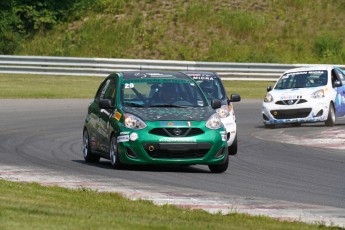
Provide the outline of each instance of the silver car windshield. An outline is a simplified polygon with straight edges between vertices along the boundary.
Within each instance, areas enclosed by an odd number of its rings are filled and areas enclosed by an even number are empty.
[[[211,79],[195,79],[195,80],[202,90],[208,99],[217,99],[221,100],[225,98],[226,98],[225,92],[224,91],[221,85],[222,85],[221,80],[217,78],[213,78]]]
[[[283,89],[300,88],[304,88],[317,87],[327,85],[328,81],[328,76],[327,71],[323,70],[315,70],[311,71],[305,71],[288,73],[283,75],[278,81],[275,87],[275,89]]]

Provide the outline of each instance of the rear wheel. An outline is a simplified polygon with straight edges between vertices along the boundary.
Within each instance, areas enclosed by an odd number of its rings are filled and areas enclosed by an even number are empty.
[[[118,169],[122,168],[123,164],[121,163],[119,158],[117,144],[117,140],[115,136],[112,136],[111,139],[110,144],[110,148],[109,153],[111,164],[114,169]]]
[[[238,147],[237,140],[237,134],[236,134],[235,138],[231,146],[228,147],[228,151],[229,155],[236,155],[237,153],[237,145]]]
[[[99,162],[100,158],[99,156],[92,153],[91,150],[90,145],[90,141],[88,133],[89,132],[85,129],[83,133],[83,155],[86,162]]]
[[[221,164],[213,165],[208,165],[209,168],[212,173],[222,173],[226,171],[228,167],[229,161],[229,155],[227,155],[226,158],[225,162]]]
[[[335,112],[334,107],[332,103],[330,103],[328,115],[326,122],[325,120],[325,125],[331,127],[335,125]]]

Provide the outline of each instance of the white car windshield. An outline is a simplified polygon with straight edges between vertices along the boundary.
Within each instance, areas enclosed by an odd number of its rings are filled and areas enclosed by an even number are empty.
[[[304,88],[317,87],[327,85],[328,79],[327,71],[325,70],[314,70],[312,71],[304,71],[288,73],[285,74],[280,78],[275,87],[275,89],[283,89],[300,88]]]

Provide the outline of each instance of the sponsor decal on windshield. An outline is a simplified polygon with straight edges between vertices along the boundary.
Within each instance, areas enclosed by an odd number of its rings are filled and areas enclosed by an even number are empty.
[[[191,75],[190,75],[194,80],[214,80],[214,78],[210,76],[206,75],[195,76]]]
[[[327,71],[319,70],[314,70],[312,71],[307,71],[297,72],[289,73],[284,76],[283,75],[283,79],[287,78],[291,76],[299,75],[314,74],[322,74],[326,72]]]
[[[152,72],[154,73],[135,73],[134,75],[139,77],[142,78],[151,78],[149,77],[154,78],[175,78],[175,76],[170,74],[166,74],[158,73]]]
[[[189,83],[193,82],[191,80],[183,79],[159,79],[152,78],[154,79],[149,78],[145,78],[143,79],[127,79],[123,81],[123,83],[126,87],[126,84],[141,83],[153,84],[170,83]]]

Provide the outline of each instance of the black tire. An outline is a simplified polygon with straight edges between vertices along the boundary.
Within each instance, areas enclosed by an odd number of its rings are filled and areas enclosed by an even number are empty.
[[[272,129],[276,128],[275,127],[275,125],[273,124],[264,124],[265,128]]]
[[[237,153],[238,144],[237,141],[238,143],[237,138],[237,134],[236,134],[235,138],[231,146],[228,147],[228,151],[229,155],[236,155]]]
[[[110,140],[109,156],[112,168],[116,169],[120,169],[124,166],[123,165],[120,160],[119,157],[117,149],[117,140],[115,136],[113,134]]]
[[[335,124],[335,111],[334,107],[332,103],[330,103],[328,115],[326,122],[325,120],[325,125],[329,127],[333,127]]]
[[[225,172],[228,168],[229,162],[229,155],[227,154],[225,162],[221,164],[213,165],[208,165],[209,168],[212,173],[221,173]]]
[[[88,136],[88,131],[85,129],[83,133],[83,152],[84,160],[87,162],[96,163],[94,162],[99,162],[100,158],[100,156],[96,155],[91,152],[90,143],[89,134]]]
[[[291,126],[294,127],[301,127],[302,124],[300,123],[292,123]]]

